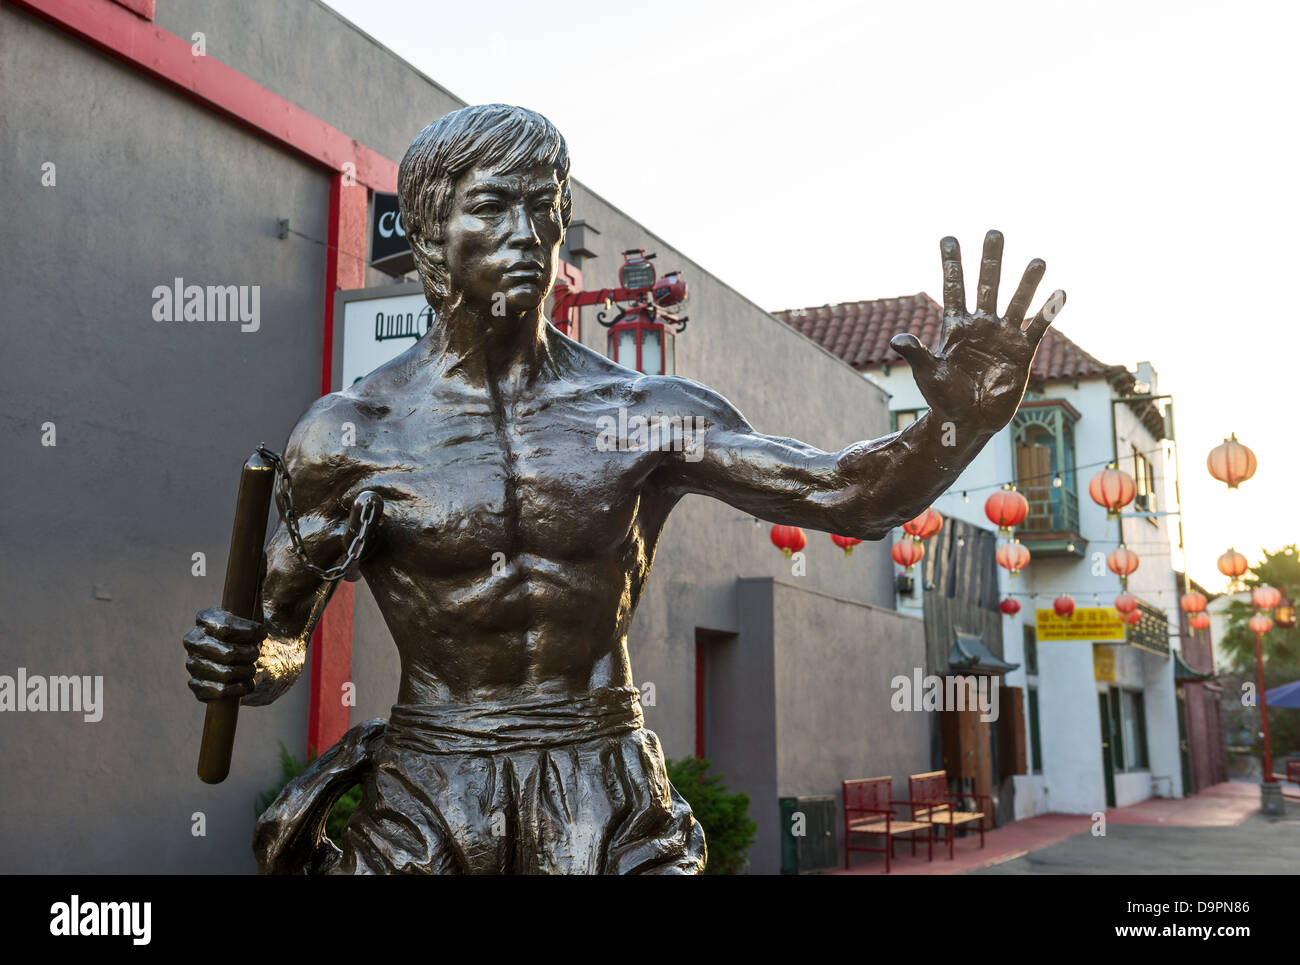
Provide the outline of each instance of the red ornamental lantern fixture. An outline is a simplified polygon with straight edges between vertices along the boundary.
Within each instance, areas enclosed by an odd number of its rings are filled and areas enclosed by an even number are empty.
[[[1248,562],[1243,555],[1231,548],[1218,558],[1217,565],[1220,572],[1234,581],[1245,573],[1248,567]]]
[[[1255,614],[1249,621],[1249,628],[1253,633],[1262,635],[1268,633],[1273,627],[1273,620],[1264,614]]]
[[[1113,462],[1106,468],[1095,475],[1089,483],[1089,494],[1094,502],[1106,509],[1108,517],[1118,516],[1123,507],[1127,506],[1134,500],[1136,493],[1135,479],[1126,472],[1117,468]]]
[[[1209,629],[1211,622],[1209,614],[1204,612],[1200,612],[1191,616],[1189,620],[1189,626],[1194,630],[1204,630]]]
[[[1129,613],[1124,617],[1125,622],[1131,625],[1135,625],[1139,623],[1141,619],[1141,613],[1135,610],[1135,611]]]
[[[1124,580],[1137,569],[1140,563],[1140,558],[1137,553],[1121,544],[1118,548],[1112,551],[1107,557],[1107,567]]]
[[[1114,604],[1116,610],[1121,614],[1129,614],[1135,612],[1138,606],[1138,602],[1134,596],[1124,593],[1116,597]]]
[[[796,552],[801,551],[807,544],[806,536],[803,530],[796,526],[774,525],[770,532],[770,538],[772,542],[788,560]]]
[[[1030,551],[1016,539],[999,547],[996,553],[996,560],[998,564],[1009,571],[1013,577],[1030,561]]]
[[[1259,611],[1270,611],[1281,601],[1281,592],[1272,586],[1262,585],[1252,589],[1252,603]]]
[[[1075,609],[1075,600],[1067,594],[1062,594],[1055,599],[1053,605],[1055,611],[1057,615],[1063,618],[1069,618],[1073,613]]]
[[[830,539],[844,551],[845,558],[851,556],[855,546],[862,542],[861,539],[832,534]]]
[[[891,550],[891,558],[908,572],[912,571],[914,565],[922,559],[925,551],[922,543],[916,540],[904,539],[894,544]]]
[[[1014,618],[1021,609],[1021,604],[1013,598],[1010,597],[1000,602],[999,608],[1002,613]]]
[[[999,528],[999,535],[1009,536],[1013,528],[1021,523],[1028,516],[1029,506],[1027,499],[1015,489],[1013,485],[1007,484],[989,497],[985,504],[986,516]]]
[[[1188,614],[1198,614],[1205,610],[1208,601],[1204,594],[1197,592],[1192,592],[1182,596],[1180,603],[1181,609]]]
[[[1212,450],[1207,458],[1207,467],[1211,475],[1219,481],[1226,483],[1229,489],[1236,489],[1240,483],[1246,481],[1254,475],[1257,467],[1257,459],[1252,450],[1237,441],[1234,432],[1230,438]]]
[[[927,508],[921,515],[903,525],[904,531],[919,540],[927,539],[938,533],[942,526],[942,516],[932,508]]]

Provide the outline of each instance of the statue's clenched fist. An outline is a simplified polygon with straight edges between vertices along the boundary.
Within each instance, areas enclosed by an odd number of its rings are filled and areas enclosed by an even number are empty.
[[[186,667],[190,674],[189,687],[201,701],[232,697],[241,698],[253,690],[255,667],[266,632],[262,624],[241,618],[220,607],[211,607],[197,614],[196,625],[183,639],[187,654]]]

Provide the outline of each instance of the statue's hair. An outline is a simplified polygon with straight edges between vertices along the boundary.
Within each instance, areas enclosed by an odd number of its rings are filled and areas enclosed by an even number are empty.
[[[418,133],[399,166],[398,191],[401,214],[429,304],[439,309],[450,295],[450,280],[440,249],[444,239],[444,226],[451,209],[455,180],[477,165],[491,167],[503,173],[513,173],[538,164],[551,164],[560,183],[562,225],[567,229],[571,219],[572,203],[569,181],[570,162],[566,142],[556,127],[542,115],[524,108],[500,104],[463,107],[436,120]]]

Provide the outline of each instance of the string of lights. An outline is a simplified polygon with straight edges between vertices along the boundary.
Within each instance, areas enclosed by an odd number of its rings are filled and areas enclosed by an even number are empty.
[[[1054,488],[1063,484],[1063,471],[1059,470],[1053,472],[1041,473],[1014,480],[1006,480],[1002,482],[972,486],[952,487],[942,495],[950,495],[960,492],[965,502],[969,502],[969,494],[1000,489],[1007,485],[1014,485],[1020,488],[1025,488],[1025,484],[1040,479],[1051,479]],[[1073,472],[1107,466],[1115,462],[1114,457],[1073,467]],[[1164,451],[1166,446],[1162,444],[1147,450],[1138,450],[1139,454],[1145,457]]]

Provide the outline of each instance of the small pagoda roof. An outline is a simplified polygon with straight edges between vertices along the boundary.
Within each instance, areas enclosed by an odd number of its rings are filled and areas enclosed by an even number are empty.
[[[1001,675],[1018,668],[1019,664],[1011,664],[994,655],[979,636],[963,633],[958,630],[955,634],[954,645],[949,657],[949,672],[957,674],[994,675]]]

